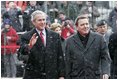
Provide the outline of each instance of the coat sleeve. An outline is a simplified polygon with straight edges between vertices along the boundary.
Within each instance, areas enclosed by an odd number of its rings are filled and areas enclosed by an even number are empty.
[[[26,55],[30,53],[30,49],[28,45],[30,38],[26,38],[28,37],[24,35],[21,35],[20,42],[20,49],[19,50],[21,54]]]
[[[110,77],[110,69],[111,59],[109,54],[107,45],[103,37],[102,36],[101,43],[101,51],[100,49],[101,53],[100,52],[101,56],[101,64],[102,74],[108,74]]]

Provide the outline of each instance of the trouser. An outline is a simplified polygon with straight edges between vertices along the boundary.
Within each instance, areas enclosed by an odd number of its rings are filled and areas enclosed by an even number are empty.
[[[16,77],[16,61],[17,57],[16,59],[16,54],[8,54],[4,55],[4,65],[5,73],[6,77]]]

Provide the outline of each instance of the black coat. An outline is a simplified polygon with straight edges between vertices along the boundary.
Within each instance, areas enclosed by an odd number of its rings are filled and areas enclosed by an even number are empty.
[[[29,79],[28,78],[32,79],[36,78],[43,79],[43,78],[50,79],[57,79],[61,76],[64,76],[64,59],[61,45],[61,41],[59,35],[56,33],[46,29],[46,47],[44,47],[43,43],[41,41],[40,37],[35,29],[31,30],[30,32],[26,33],[25,34],[21,36],[21,47],[20,49],[21,53],[25,55],[25,54],[29,54],[29,56],[28,60],[26,64],[25,71],[23,78]],[[37,33],[37,36],[39,36],[37,41],[34,46],[33,46],[31,50],[30,51],[27,44],[30,42],[29,41],[34,33]]]
[[[81,42],[80,38],[79,38],[78,34],[76,34],[71,37],[67,40],[66,47],[66,78],[79,79],[95,79],[100,78],[101,73],[102,74],[106,74],[105,73],[109,75],[110,75],[110,57],[108,51],[108,47],[107,49],[106,42],[104,40],[103,36],[96,33],[90,32],[88,39],[88,43],[87,41],[86,49]],[[100,67],[101,65],[101,69]]]
[[[117,79],[117,33],[116,32],[112,34],[109,39],[109,44],[108,44],[111,60],[112,58],[111,71],[111,78],[113,79]]]
[[[111,27],[113,32],[117,32],[117,8],[116,7],[110,12],[108,20],[109,23],[108,23],[110,27]]]

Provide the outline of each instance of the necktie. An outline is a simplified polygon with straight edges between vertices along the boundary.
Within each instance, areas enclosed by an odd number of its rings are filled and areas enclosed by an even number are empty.
[[[44,39],[43,34],[44,33],[40,32],[40,37],[42,41],[43,45],[44,43]]]

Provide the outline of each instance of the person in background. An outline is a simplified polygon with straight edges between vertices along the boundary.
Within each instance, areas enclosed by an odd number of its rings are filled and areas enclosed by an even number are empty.
[[[110,30],[108,24],[106,20],[102,20],[98,22],[96,26],[97,26],[97,30],[96,31],[102,35],[103,35],[107,43],[107,46],[109,42],[109,38],[112,33],[112,32],[111,28]]]
[[[75,4],[74,5],[76,6],[76,10],[77,10],[76,16],[78,16],[79,13],[80,15],[80,11],[84,5],[84,1],[75,1]]]
[[[29,4],[24,11],[23,16],[23,31],[30,31],[33,27],[33,25],[31,21],[29,20],[31,20],[31,16],[32,12],[34,12],[36,10],[42,10],[42,7],[39,5],[37,5],[37,1],[29,1]]]
[[[20,15],[22,15],[22,12],[20,8],[18,7],[17,6],[13,1],[9,1],[9,8],[8,6],[7,10],[3,15],[3,20],[9,18],[10,19],[12,23],[12,27],[17,31],[15,32],[21,32],[22,31],[22,27],[20,22],[19,19]]]
[[[60,6],[56,5],[60,2],[58,1],[47,1],[47,13],[50,19],[50,22],[53,23],[55,18],[58,18],[58,11],[59,13],[58,7]]]
[[[8,48],[6,47],[2,47],[1,52],[1,58],[2,64],[0,65],[4,65],[3,68],[4,66],[4,70],[5,74],[4,72],[4,77],[8,77],[8,78],[12,77],[15,78],[16,76],[16,72],[17,74],[16,69],[16,61],[17,63],[16,59],[17,61],[16,53],[17,49],[16,51],[17,47],[16,48],[17,44],[17,41],[19,37],[16,32],[15,29],[13,29],[11,25],[11,21],[9,19],[5,19],[3,22],[4,26],[1,30],[1,46],[8,46]]]
[[[13,1],[20,9],[21,7],[21,10],[23,13],[26,8],[27,6],[27,1]],[[11,1],[6,1],[6,5],[5,5],[7,9],[9,6],[9,2]]]
[[[72,3],[74,2],[72,1],[60,1],[58,7],[59,5],[59,11],[60,11],[64,12],[67,17],[71,18],[71,20],[75,20],[75,19],[77,15],[76,16],[77,10],[76,5]]]
[[[21,44],[20,42],[21,47],[20,48],[21,54],[26,55],[30,56],[29,57],[26,63],[25,69],[23,77],[25,79],[59,79],[59,78],[61,79],[65,77],[65,66],[63,53],[61,43],[61,37],[56,33],[46,28],[46,15],[43,11],[35,10],[31,15],[31,20],[34,26],[34,28],[30,31],[22,35],[21,36]]]
[[[83,14],[84,15],[79,15],[76,20],[75,23],[77,29],[77,33],[72,36],[71,37],[67,39],[66,44],[66,49],[65,53],[66,61],[66,78],[69,79],[100,79],[100,78],[104,79],[108,79],[110,75],[110,64],[111,60],[109,55],[107,46],[105,41],[102,35],[98,34],[94,32],[90,31],[89,21],[88,16]]]
[[[64,12],[59,12],[59,22],[62,26],[62,30],[61,35],[63,38],[64,39],[65,39],[72,35],[73,33],[74,35],[74,27],[72,23],[72,20],[69,18],[67,18]]]
[[[95,27],[96,22],[96,18],[100,16],[100,14],[96,6],[94,6],[94,1],[86,1],[86,6],[83,6],[81,10],[80,9],[80,14],[88,14],[89,16],[89,21],[91,29],[94,29]]]
[[[72,19],[66,18],[64,22],[62,24],[62,31],[61,36],[65,39],[66,39],[75,33],[74,27],[71,20]]]
[[[56,32],[61,36],[61,28],[62,28],[61,24],[57,23],[52,23],[50,27],[50,29]]]
[[[113,32],[117,32],[117,2],[116,0],[116,4],[112,11],[110,12],[108,20],[109,21],[109,25],[112,29]]]
[[[66,18],[66,16],[64,12],[60,11],[59,14],[59,23],[62,24],[63,24]]]
[[[61,28],[62,30],[62,25],[58,23],[52,23],[50,29],[56,32],[57,33],[61,36],[61,31],[62,33]],[[65,57],[65,40],[62,36],[61,39],[62,49],[63,51]]]

